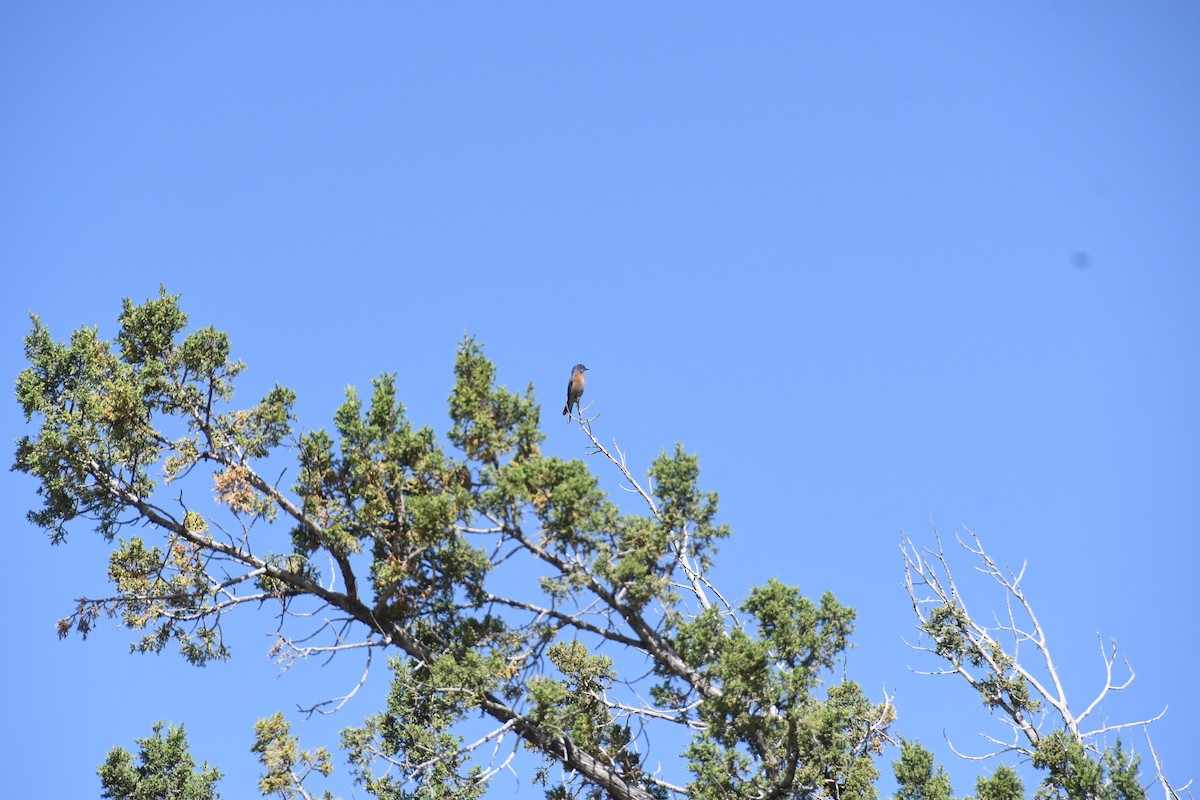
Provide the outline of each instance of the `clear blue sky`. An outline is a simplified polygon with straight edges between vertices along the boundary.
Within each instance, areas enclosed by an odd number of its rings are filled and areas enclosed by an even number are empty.
[[[701,456],[703,486],[718,491],[735,537],[724,546],[716,577],[731,597],[775,575],[815,596],[829,589],[860,613],[848,670],[875,697],[894,692],[901,715],[894,731],[937,749],[963,795],[980,769],[950,757],[942,731],[966,752],[986,751],[978,732],[1003,735],[961,685],[909,673],[926,663],[900,641],[913,632],[897,545],[903,532],[929,544],[931,517],[943,532],[970,525],[1003,563],[1029,562],[1026,586],[1051,634],[1073,702],[1084,706],[1103,678],[1094,636],[1116,637],[1138,676],[1103,712],[1113,723],[1160,712],[1155,741],[1174,778],[1198,777],[1197,543],[1200,497],[1200,7],[1192,3],[656,4],[99,3],[7,3],[0,11],[0,265],[3,269],[2,374],[16,378],[30,310],[41,314],[58,338],[85,324],[112,336],[121,298],[180,292],[193,323],[226,329],[249,368],[240,397],[248,403],[277,381],[298,390],[303,427],[326,427],[345,387],[393,370],[412,418],[444,432],[454,346],[465,331],[478,335],[510,388],[533,383],[544,406],[549,453],[583,458],[585,441],[557,416],[570,364],[586,362],[600,437],[617,440],[639,471],[677,440]],[[284,709],[307,745],[336,744],[333,732],[370,714],[387,684],[385,671],[336,719],[301,724],[293,708],[345,691],[359,666],[303,664],[281,677],[267,657],[262,615],[233,627],[234,661],[196,671],[175,655],[129,656],[127,632],[106,623],[86,642],[56,640],[54,625],[78,596],[106,593],[104,546],[82,527],[59,549],[23,519],[36,500],[32,479],[9,472],[0,503],[10,546],[2,589],[6,723],[0,733],[6,780],[15,796],[97,797],[95,769],[109,748],[148,734],[154,720],[186,721],[194,753],[226,770],[225,797],[255,797],[252,722]],[[0,438],[10,443],[27,430],[11,398]],[[332,788],[353,796],[340,755]]]

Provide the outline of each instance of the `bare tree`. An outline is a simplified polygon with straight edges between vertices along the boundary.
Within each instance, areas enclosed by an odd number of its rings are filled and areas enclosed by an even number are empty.
[[[909,539],[902,540],[906,586],[921,637],[909,647],[935,656],[947,666],[920,674],[957,675],[979,694],[986,708],[1011,731],[1005,739],[982,733],[994,749],[976,757],[953,751],[964,759],[983,760],[1012,751],[1039,762],[1039,747],[1048,732],[1062,731],[1093,755],[1103,752],[1105,736],[1132,729],[1142,730],[1153,758],[1156,782],[1160,784],[1167,800],[1179,800],[1191,783],[1176,788],[1167,780],[1150,738],[1149,726],[1164,715],[1167,709],[1152,718],[1114,724],[1093,721],[1103,702],[1111,693],[1125,691],[1136,677],[1127,659],[1119,657],[1115,638],[1107,643],[1097,635],[1104,680],[1085,707],[1070,705],[1046,632],[1022,586],[1027,564],[1018,573],[999,566],[973,530],[955,536],[957,546],[969,556],[973,572],[984,576],[1001,590],[1003,613],[971,611],[961,583],[956,580],[940,537],[935,529],[936,549],[920,548]]]

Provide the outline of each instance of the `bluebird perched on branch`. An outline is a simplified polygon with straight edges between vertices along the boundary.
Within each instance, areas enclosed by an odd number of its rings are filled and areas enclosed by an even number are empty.
[[[567,392],[567,401],[562,414],[568,415],[572,407],[572,405],[578,413],[580,398],[584,392],[585,384],[585,378],[584,374],[588,369],[584,364],[577,364],[573,367],[571,376],[568,383]]]

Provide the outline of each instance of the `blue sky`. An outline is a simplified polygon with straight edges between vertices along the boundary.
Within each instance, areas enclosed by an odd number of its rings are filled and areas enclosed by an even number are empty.
[[[1084,707],[1103,678],[1095,634],[1116,638],[1138,674],[1132,687],[1103,708],[1111,723],[1169,711],[1153,731],[1172,777],[1196,777],[1197,524],[1200,500],[1200,8],[1188,3],[838,4],[495,4],[485,7],[295,3],[107,5],[68,2],[4,5],[0,17],[0,255],[3,274],[2,372],[15,379],[31,310],[61,339],[83,324],[112,337],[121,299],[176,291],[195,325],[225,329],[248,368],[238,397],[248,404],[277,381],[298,391],[302,427],[327,427],[345,388],[393,371],[412,419],[444,432],[454,346],[464,332],[478,336],[510,389],[535,384],[553,454],[584,458],[585,440],[557,417],[570,364],[586,362],[598,435],[618,442],[639,471],[677,441],[701,456],[703,487],[718,491],[735,537],[724,545],[715,576],[730,597],[776,576],[816,597],[828,589],[860,613],[847,671],[875,697],[894,692],[901,716],[894,731],[934,747],[964,795],[981,768],[952,758],[942,732],[966,752],[985,752],[979,731],[1002,735],[963,686],[909,672],[929,665],[900,641],[913,633],[897,542],[971,526],[1001,563],[1029,565],[1025,586],[1050,634],[1072,701]],[[337,718],[303,723],[293,710],[350,688],[358,663],[301,664],[282,676],[269,660],[262,616],[233,627],[234,661],[196,671],[175,655],[129,656],[127,632],[106,624],[86,642],[57,640],[53,626],[79,596],[106,592],[103,542],[82,527],[59,549],[23,519],[36,500],[32,479],[10,472],[0,503],[12,547],[3,593],[10,724],[0,734],[13,790],[51,798],[99,795],[95,765],[162,719],[187,722],[194,753],[225,770],[225,797],[255,797],[252,722],[284,709],[307,745],[327,744],[374,709],[387,684],[384,670]],[[27,431],[14,400],[0,419],[8,443]],[[355,797],[339,757],[334,791]],[[973,606],[1000,610],[1001,597],[980,595]]]

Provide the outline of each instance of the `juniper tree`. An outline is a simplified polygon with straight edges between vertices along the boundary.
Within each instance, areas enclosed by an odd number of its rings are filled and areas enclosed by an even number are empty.
[[[636,480],[619,451],[602,447],[586,418],[579,424],[594,459],[587,463],[544,454],[534,391],[509,392],[474,338],[457,346],[446,435],[408,421],[391,373],[376,378],[366,399],[350,388],[328,431],[299,425],[295,392],[278,384],[255,403],[239,404],[234,387],[242,370],[227,335],[211,327],[191,330],[176,297],[164,291],[141,305],[125,300],[113,341],[86,327],[59,342],[36,316],[24,344],[29,366],[17,379],[17,396],[34,431],[18,442],[16,468],[38,478],[41,506],[28,515],[58,545],[88,526],[110,544],[111,595],[80,599],[58,631],[86,635],[106,616],[138,633],[132,649],[157,653],[171,645],[197,666],[232,655],[221,629],[226,616],[271,605],[285,620],[274,647],[282,658],[351,651],[387,652],[393,680],[386,708],[342,735],[356,774],[369,791],[383,797],[476,797],[516,747],[537,754],[548,794],[627,798],[873,798],[876,767],[895,710],[830,670],[847,648],[855,614],[828,593],[815,601],[777,580],[752,589],[741,603],[730,602],[708,579],[717,542],[731,533],[717,518],[718,496],[700,488],[698,459],[679,445],[655,459],[644,480]],[[606,496],[592,464],[617,470],[641,505],[628,511]],[[653,772],[648,768],[675,755],[685,760],[690,780]],[[683,753],[662,753],[662,729],[684,732]],[[467,741],[460,722],[482,716],[492,724]],[[275,477],[285,460],[294,463],[295,485],[281,487]]]
[[[163,735],[164,722],[153,724],[151,736],[137,740],[138,754],[136,758],[122,747],[114,747],[97,770],[102,786],[101,797],[116,800],[159,800],[163,798],[174,800],[214,800],[219,797],[216,791],[216,785],[222,777],[220,771],[204,762],[198,769],[189,747],[184,726],[167,725],[167,733]]]

